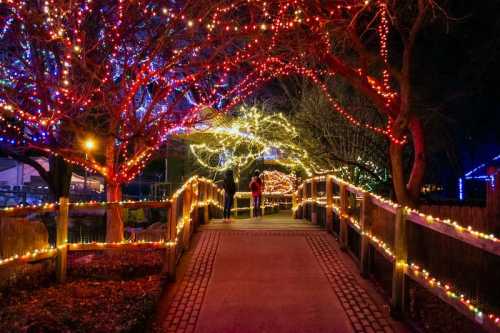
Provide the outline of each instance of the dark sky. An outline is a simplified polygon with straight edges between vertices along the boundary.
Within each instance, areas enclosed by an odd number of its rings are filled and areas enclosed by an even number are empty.
[[[458,170],[465,170],[492,157],[500,152],[500,69],[500,1],[496,0],[455,0],[448,3],[448,14],[451,18],[447,20],[437,20],[420,35],[418,51],[416,55],[415,80],[423,108],[429,108],[442,123],[445,130],[440,130],[439,126],[432,128],[435,133],[431,133],[430,140],[442,141],[449,147],[448,143],[453,143],[456,148],[455,154],[448,152],[452,166]]]

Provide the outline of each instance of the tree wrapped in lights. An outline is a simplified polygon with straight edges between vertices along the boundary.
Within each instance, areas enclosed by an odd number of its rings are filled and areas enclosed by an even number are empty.
[[[389,164],[387,160],[388,144],[384,137],[356,126],[353,126],[340,115],[334,112],[329,112],[329,103],[320,89],[297,77],[297,78],[280,81],[283,90],[288,98],[284,101],[284,106],[276,103],[275,107],[289,110],[292,115],[292,120],[300,134],[298,143],[304,147],[319,165],[326,169],[335,170],[336,175],[351,183],[369,190],[386,190],[385,186],[389,185]],[[361,119],[368,119],[374,122],[382,123],[383,119],[362,96],[354,94],[342,85],[336,83],[336,93],[340,101],[354,110]]]
[[[186,0],[166,3],[162,1],[49,0],[44,2],[26,1],[8,1],[0,3],[0,141],[21,156],[26,156],[28,151],[59,157],[70,163],[103,175],[107,182],[107,201],[116,202],[121,200],[121,184],[134,178],[144,167],[155,151],[172,132],[189,129],[203,118],[202,109],[214,107],[221,111],[230,103],[236,103],[251,93],[263,64],[243,67],[242,63],[251,63],[257,54],[256,41],[252,36],[258,29],[246,31],[220,29],[232,23],[232,18],[220,15],[225,9],[219,6],[220,1],[204,2]],[[107,241],[122,241],[123,225],[119,208],[115,207],[108,212]],[[89,139],[95,142],[96,149],[92,152],[84,148]],[[253,25],[253,19],[249,16],[244,20]]]
[[[413,58],[417,36],[426,22],[442,9],[432,0],[400,1],[396,0],[311,2],[303,0],[290,5],[291,9],[284,11],[281,32],[276,34],[274,39],[275,47],[282,55],[288,53],[288,57],[280,56],[281,60],[298,63],[314,71],[301,69],[303,75],[308,77],[322,89],[334,110],[342,115],[354,125],[369,129],[388,136],[390,144],[390,158],[393,184],[397,200],[402,204],[414,205],[418,200],[425,170],[425,149],[424,134],[421,120],[412,107],[414,88],[412,84]],[[327,82],[332,78],[339,78],[367,98],[387,120],[386,126],[378,126],[361,120],[352,113],[343,109],[337,99],[330,93],[331,89]],[[413,150],[413,163],[407,180],[403,160],[403,151],[407,142],[411,142]],[[397,34],[400,39],[390,39],[389,31],[390,27]],[[395,43],[392,49],[399,50],[389,54],[389,43]],[[290,51],[296,55],[295,59],[289,55]],[[275,5],[280,6],[276,0]]]
[[[13,145],[20,145],[48,154],[61,156],[71,162],[104,174],[108,183],[109,201],[120,199],[120,184],[134,178],[167,135],[179,128],[188,128],[200,120],[199,110],[209,105],[222,112],[242,102],[247,96],[277,76],[300,75],[308,78],[324,91],[333,109],[353,124],[387,136],[391,143],[391,159],[394,185],[399,202],[412,203],[418,196],[425,167],[423,131],[419,118],[411,111],[411,80],[412,56],[416,37],[431,9],[436,8],[433,0],[413,0],[408,6],[402,1],[331,1],[327,2],[263,0],[237,2],[228,0],[199,1],[189,0],[165,3],[161,1],[70,1],[23,2],[10,0],[1,4],[0,35],[2,39],[1,98],[3,138]],[[326,78],[340,77],[371,101],[387,119],[387,126],[378,126],[361,121],[344,109],[332,96]],[[388,33],[392,23],[401,32],[403,43],[400,59],[391,61],[388,52]],[[402,155],[407,133],[411,135],[415,157],[409,182],[405,184]],[[93,134],[101,145],[102,160],[92,153],[86,158],[78,143]]]
[[[298,139],[298,132],[282,114],[265,112],[256,106],[242,106],[236,114],[230,117],[216,119],[207,129],[191,133],[190,139],[195,142],[189,145],[191,151],[200,165],[214,172],[220,173],[228,169],[234,169],[238,175],[247,168],[256,160],[271,156],[276,163],[292,170],[304,172],[308,176],[327,171],[321,169],[309,156],[306,150],[295,143]]]
[[[264,64],[253,87],[278,76],[300,75],[315,83],[324,93],[333,109],[354,125],[386,136],[390,143],[390,158],[393,184],[398,202],[414,206],[418,199],[425,170],[425,150],[424,133],[421,120],[412,107],[414,88],[412,84],[413,58],[417,36],[427,21],[443,9],[433,0],[380,0],[318,1],[300,0],[289,2],[268,0],[262,1],[228,3],[218,19],[228,17],[245,11],[248,6],[261,7],[252,16],[259,24],[262,33],[258,40],[258,46],[267,56],[252,64]],[[352,112],[344,109],[332,93],[328,82],[332,77],[341,79],[369,100],[386,120],[382,126],[361,120]],[[410,175],[406,180],[403,159],[403,151],[409,141],[413,146],[413,160]],[[242,17],[225,28],[229,30],[246,26]],[[400,39],[390,39],[390,27],[397,34]],[[393,42],[396,52],[389,53],[389,46]]]
[[[298,178],[293,174],[286,174],[280,171],[274,170],[266,170],[262,172],[262,174],[264,180],[265,188],[265,192],[269,193],[292,194],[295,191],[298,184]]]
[[[237,113],[231,116],[214,118],[206,129],[191,132],[186,138],[192,142],[189,147],[198,165],[216,174],[221,173],[228,169],[234,170],[237,178],[256,161],[262,159],[270,159],[269,163],[274,163],[293,171],[302,173],[308,177],[314,174],[322,174],[331,173],[341,178],[364,187],[370,190],[387,176],[386,170],[373,162],[354,157],[354,162],[347,163],[343,161],[331,163],[325,162],[324,154],[318,154],[321,147],[317,147],[318,142],[304,137],[304,133],[311,129],[310,124],[302,123],[303,119],[298,124],[306,128],[298,129],[285,117],[280,113],[273,113],[262,107],[252,106],[242,106]],[[285,182],[283,186],[287,187],[290,182],[284,178],[285,174],[277,171],[271,175],[274,188],[279,186],[276,180],[280,179]],[[352,140],[347,135],[343,140]],[[314,132],[308,134],[314,136]]]

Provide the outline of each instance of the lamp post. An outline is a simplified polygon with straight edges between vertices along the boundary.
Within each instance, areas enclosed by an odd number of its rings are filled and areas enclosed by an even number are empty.
[[[89,159],[88,158],[88,153],[94,149],[95,147],[95,143],[94,139],[90,138],[87,138],[84,142],[83,146],[85,151],[85,160]],[[84,191],[86,194],[87,190],[87,186],[88,172],[86,166],[84,169]]]

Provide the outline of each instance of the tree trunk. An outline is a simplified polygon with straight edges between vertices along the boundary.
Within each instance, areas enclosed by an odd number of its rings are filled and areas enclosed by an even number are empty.
[[[116,183],[107,183],[107,199],[108,203],[113,203],[108,205],[107,211],[106,242],[122,242],[123,240],[124,233],[123,212],[120,206],[117,202],[121,201],[122,197],[121,185]]]
[[[107,202],[113,204],[109,204],[107,210],[107,218],[106,241],[109,242],[122,242],[124,238],[124,232],[123,211],[118,202],[122,200],[122,196],[121,183],[116,178],[115,151],[115,143],[113,138],[109,137],[106,141],[106,147],[105,151],[107,175]]]
[[[49,171],[46,179],[49,189],[51,196],[52,201],[58,200],[62,197],[69,197],[70,186],[71,182],[72,174],[72,166],[68,163],[60,156],[49,156]]]
[[[393,142],[390,145],[390,156],[393,185],[396,197],[398,203],[412,207],[416,207],[417,206],[425,172],[426,159],[425,156],[425,144],[421,120],[413,116],[409,123],[408,128],[412,138],[414,157],[412,168],[408,182],[405,181],[405,171],[403,160],[403,154],[404,146]]]

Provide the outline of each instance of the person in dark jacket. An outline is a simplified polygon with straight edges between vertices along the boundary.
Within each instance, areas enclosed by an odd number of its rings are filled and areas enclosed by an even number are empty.
[[[236,185],[234,179],[233,170],[227,170],[224,179],[223,188],[224,186],[224,212],[223,214],[224,218],[224,222],[230,222],[231,210],[233,205],[235,192],[236,192]]]

